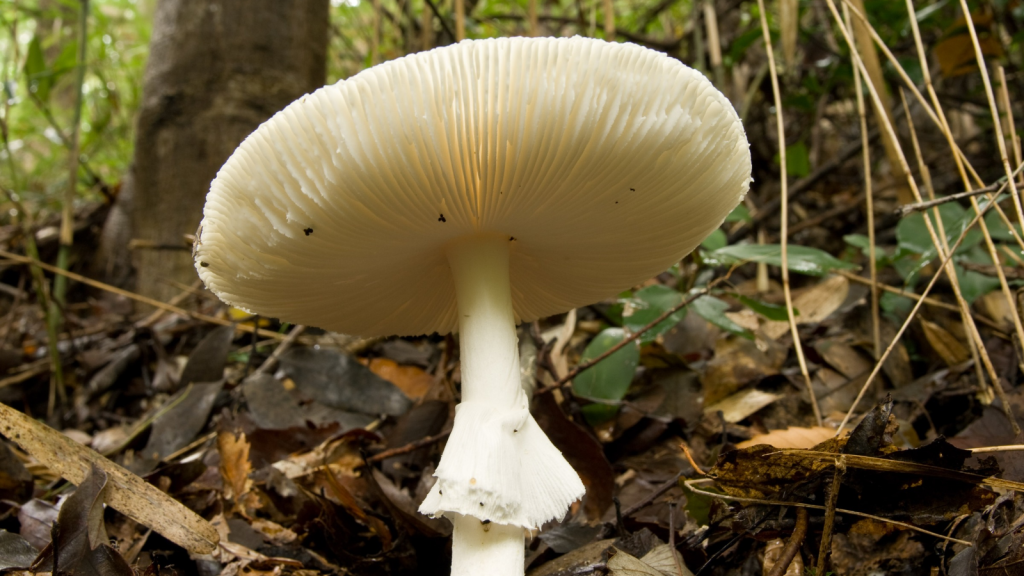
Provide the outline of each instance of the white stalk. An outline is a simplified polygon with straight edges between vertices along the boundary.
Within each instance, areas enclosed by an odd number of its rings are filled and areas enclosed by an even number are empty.
[[[488,235],[465,240],[447,249],[456,290],[461,342],[462,400],[457,409],[452,433],[435,474],[437,481],[419,508],[422,513],[448,516],[454,523],[452,576],[522,576],[524,572],[524,529],[538,529],[546,520],[563,517],[569,505],[584,494],[582,482],[530,415],[527,397],[520,384],[519,356],[509,274],[509,236]]]
[[[517,337],[511,295],[509,272],[509,241],[507,236],[484,236],[462,241],[448,250],[448,258],[455,283],[458,308],[461,354],[462,402],[482,401],[505,407],[515,405],[520,387],[520,373]]]

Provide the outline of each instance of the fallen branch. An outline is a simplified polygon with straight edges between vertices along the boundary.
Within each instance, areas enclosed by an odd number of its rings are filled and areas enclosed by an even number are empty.
[[[213,525],[143,479],[57,431],[4,404],[0,404],[0,433],[17,444],[44,465],[72,483],[79,484],[86,478],[94,464],[108,475],[107,503],[126,516],[150,528],[192,553],[207,554],[216,549],[219,536]]]

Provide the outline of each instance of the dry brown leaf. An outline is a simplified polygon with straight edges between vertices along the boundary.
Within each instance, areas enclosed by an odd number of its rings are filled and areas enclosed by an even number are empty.
[[[750,383],[778,373],[786,359],[788,352],[784,347],[773,340],[763,340],[759,338],[755,341],[731,336],[718,340],[715,349],[715,357],[707,363],[705,371],[701,378],[705,404],[712,404],[723,400]]]
[[[970,359],[970,352],[961,344],[959,340],[939,325],[921,318],[920,322],[926,339],[931,347],[940,357],[947,366],[954,366]]]
[[[412,400],[418,400],[424,397],[433,384],[435,378],[417,366],[399,365],[393,360],[385,358],[374,358],[368,362],[368,368],[378,376],[391,382],[396,386]]]
[[[975,306],[986,316],[999,324],[1001,328],[1004,332],[1010,332],[1014,329],[1013,316],[1014,312],[1002,291],[996,290],[979,297],[975,302]]]
[[[823,321],[839,308],[846,299],[849,292],[849,281],[843,276],[833,276],[794,296],[793,306],[799,312],[795,319],[798,324],[816,324]],[[790,330],[788,322],[767,321],[761,329],[765,335],[773,339],[779,338]]]
[[[749,388],[731,395],[715,403],[705,407],[705,413],[712,414],[721,411],[726,422],[735,423],[744,419],[779,399],[782,396],[758,390],[754,388]]]
[[[208,522],[154,486],[90,449],[80,445],[60,433],[5,405],[0,404],[0,433],[12,440],[45,465],[72,483],[79,484],[85,479],[94,464],[108,474],[107,504],[137,522],[151,528],[173,542],[194,553],[205,554],[215,550],[219,537],[216,529]]]
[[[779,448],[802,449],[809,449],[834,436],[836,430],[826,427],[792,427],[787,429],[771,431],[765,434],[758,435],[737,445],[741,449],[761,444],[766,444]]]
[[[248,475],[253,471],[249,456],[250,446],[244,433],[236,434],[230,431],[221,431],[217,438],[217,445],[221,460],[220,470],[225,486],[224,495],[226,499],[232,500],[243,515],[247,515],[247,511],[259,506],[259,501],[251,492],[252,482]]]

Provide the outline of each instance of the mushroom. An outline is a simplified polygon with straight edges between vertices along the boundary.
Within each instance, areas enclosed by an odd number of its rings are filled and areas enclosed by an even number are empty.
[[[639,46],[578,38],[509,38],[469,41],[389,61],[301,98],[264,123],[239,146],[212,183],[194,256],[199,277],[226,303],[267,316],[362,336],[460,332],[462,389],[453,429],[435,474],[436,482],[419,511],[447,517],[454,523],[452,575],[523,575],[524,533],[561,516],[585,492],[581,480],[531,417],[520,377],[516,325],[604,299],[659,273],[686,255],[720,224],[747,192],[751,169],[749,147],[739,119],[726,98],[699,73],[663,54]]]

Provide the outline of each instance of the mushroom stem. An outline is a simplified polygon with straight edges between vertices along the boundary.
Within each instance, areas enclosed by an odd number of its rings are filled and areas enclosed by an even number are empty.
[[[525,551],[523,530],[519,527],[485,522],[471,516],[453,515],[452,567],[451,576],[523,576],[525,568]]]
[[[447,253],[456,289],[461,341],[462,401],[457,407],[452,432],[434,476],[438,479],[419,508],[422,513],[448,516],[454,524],[452,576],[522,576],[524,572],[524,529],[536,530],[546,521],[564,516],[569,505],[583,495],[584,489],[579,477],[529,413],[529,400],[521,386],[517,340],[511,294],[508,235],[472,237],[450,247]]]
[[[462,402],[485,402],[506,407],[515,405],[520,387],[520,369],[509,273],[509,242],[506,236],[488,236],[465,240],[450,248],[447,254],[455,283],[458,307],[461,355]]]

